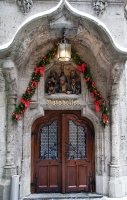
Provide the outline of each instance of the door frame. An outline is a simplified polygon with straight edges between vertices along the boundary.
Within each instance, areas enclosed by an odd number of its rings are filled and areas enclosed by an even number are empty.
[[[37,122],[48,115],[52,115],[50,114],[54,112],[56,113],[67,114],[73,114],[77,115],[77,117],[86,121],[90,128],[93,133],[94,133],[94,127],[91,121],[87,118],[82,116],[81,114],[81,110],[46,110],[45,113],[45,115],[36,119],[33,123],[32,126],[32,130],[35,127]],[[32,133],[31,133],[31,193],[35,193],[35,186],[36,188],[35,181],[36,177],[34,175],[34,139],[36,136],[36,134]],[[94,174],[94,181],[95,179],[95,149],[94,151],[95,147],[95,140],[94,138],[93,144],[92,159],[91,158],[92,166],[92,174]],[[61,175],[63,176],[62,179],[62,183],[65,176],[66,175]],[[62,148],[64,148],[64,145],[62,145]],[[63,185],[62,186],[63,188]]]

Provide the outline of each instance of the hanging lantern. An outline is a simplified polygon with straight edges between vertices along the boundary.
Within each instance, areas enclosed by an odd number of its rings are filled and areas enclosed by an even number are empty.
[[[59,44],[58,47],[58,59],[61,61],[69,61],[71,58],[71,44],[68,43],[64,36],[63,37],[63,38]]]

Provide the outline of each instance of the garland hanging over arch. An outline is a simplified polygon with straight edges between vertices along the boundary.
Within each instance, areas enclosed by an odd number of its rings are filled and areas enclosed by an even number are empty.
[[[41,76],[43,76],[44,72],[44,66],[50,64],[50,60],[54,58],[57,53],[58,49],[58,46],[59,42],[55,42],[54,45],[53,49],[48,52],[47,55],[42,58],[42,59],[35,68],[31,76],[31,80],[30,80],[25,92],[22,96],[19,101],[20,101],[19,105],[17,106],[12,114],[12,120],[13,122],[17,122],[20,118],[20,115],[24,113],[27,108],[29,107],[30,101],[33,95],[34,94],[40,80]],[[109,122],[109,111],[107,107],[105,99],[102,96],[98,90],[95,83],[92,78],[89,67],[87,65],[80,57],[80,56],[76,54],[76,51],[72,50],[71,57],[73,61],[77,66],[76,68],[82,73],[86,83],[89,91],[91,94],[91,96],[94,100],[95,107],[96,111],[97,112],[101,111],[102,113],[102,117],[100,118],[100,122],[103,126],[104,128]]]

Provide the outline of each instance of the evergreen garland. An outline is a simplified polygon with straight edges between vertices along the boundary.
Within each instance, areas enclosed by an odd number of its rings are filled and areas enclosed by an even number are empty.
[[[31,79],[25,92],[20,99],[20,103],[19,104],[15,109],[12,115],[12,118],[13,122],[17,122],[20,118],[20,114],[24,113],[25,111],[28,107],[30,103],[30,101],[33,95],[34,94],[40,80],[41,76],[43,76],[44,72],[44,66],[50,64],[50,60],[54,58],[57,53],[58,49],[58,46],[59,42],[55,42],[54,45],[53,49],[49,51],[47,55],[42,58],[42,59],[35,68],[34,71],[31,76]],[[89,67],[84,62],[80,57],[80,56],[76,54],[76,51],[72,50],[71,55],[71,57],[73,61],[77,66],[76,68],[82,73],[86,82],[87,86],[88,89],[91,94],[92,98],[95,98],[94,103],[96,107],[96,112],[102,111],[102,116],[100,120],[100,121],[104,128],[109,122],[108,117],[109,119],[109,111],[107,107],[105,99],[102,96],[98,90],[95,83],[92,78]]]

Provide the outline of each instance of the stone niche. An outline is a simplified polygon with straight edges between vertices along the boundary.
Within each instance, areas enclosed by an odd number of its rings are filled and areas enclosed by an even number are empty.
[[[80,73],[77,69],[73,67],[71,63],[66,63],[65,65],[62,61],[62,63],[58,63],[53,65],[52,68],[46,71],[45,80],[45,93],[49,94],[49,95],[53,94],[62,93],[67,94],[69,95],[74,94],[78,95],[81,94],[81,78]]]
[[[59,109],[63,108],[64,109],[81,109],[82,106],[84,106],[84,101],[82,98],[81,78],[81,74],[76,68],[74,63],[68,62],[62,63],[64,62],[56,62],[50,68],[46,69],[45,74],[44,80],[45,90],[45,94],[44,94],[46,102],[46,109],[53,109],[51,108]],[[52,76],[52,71],[55,75],[55,78],[53,77]]]

